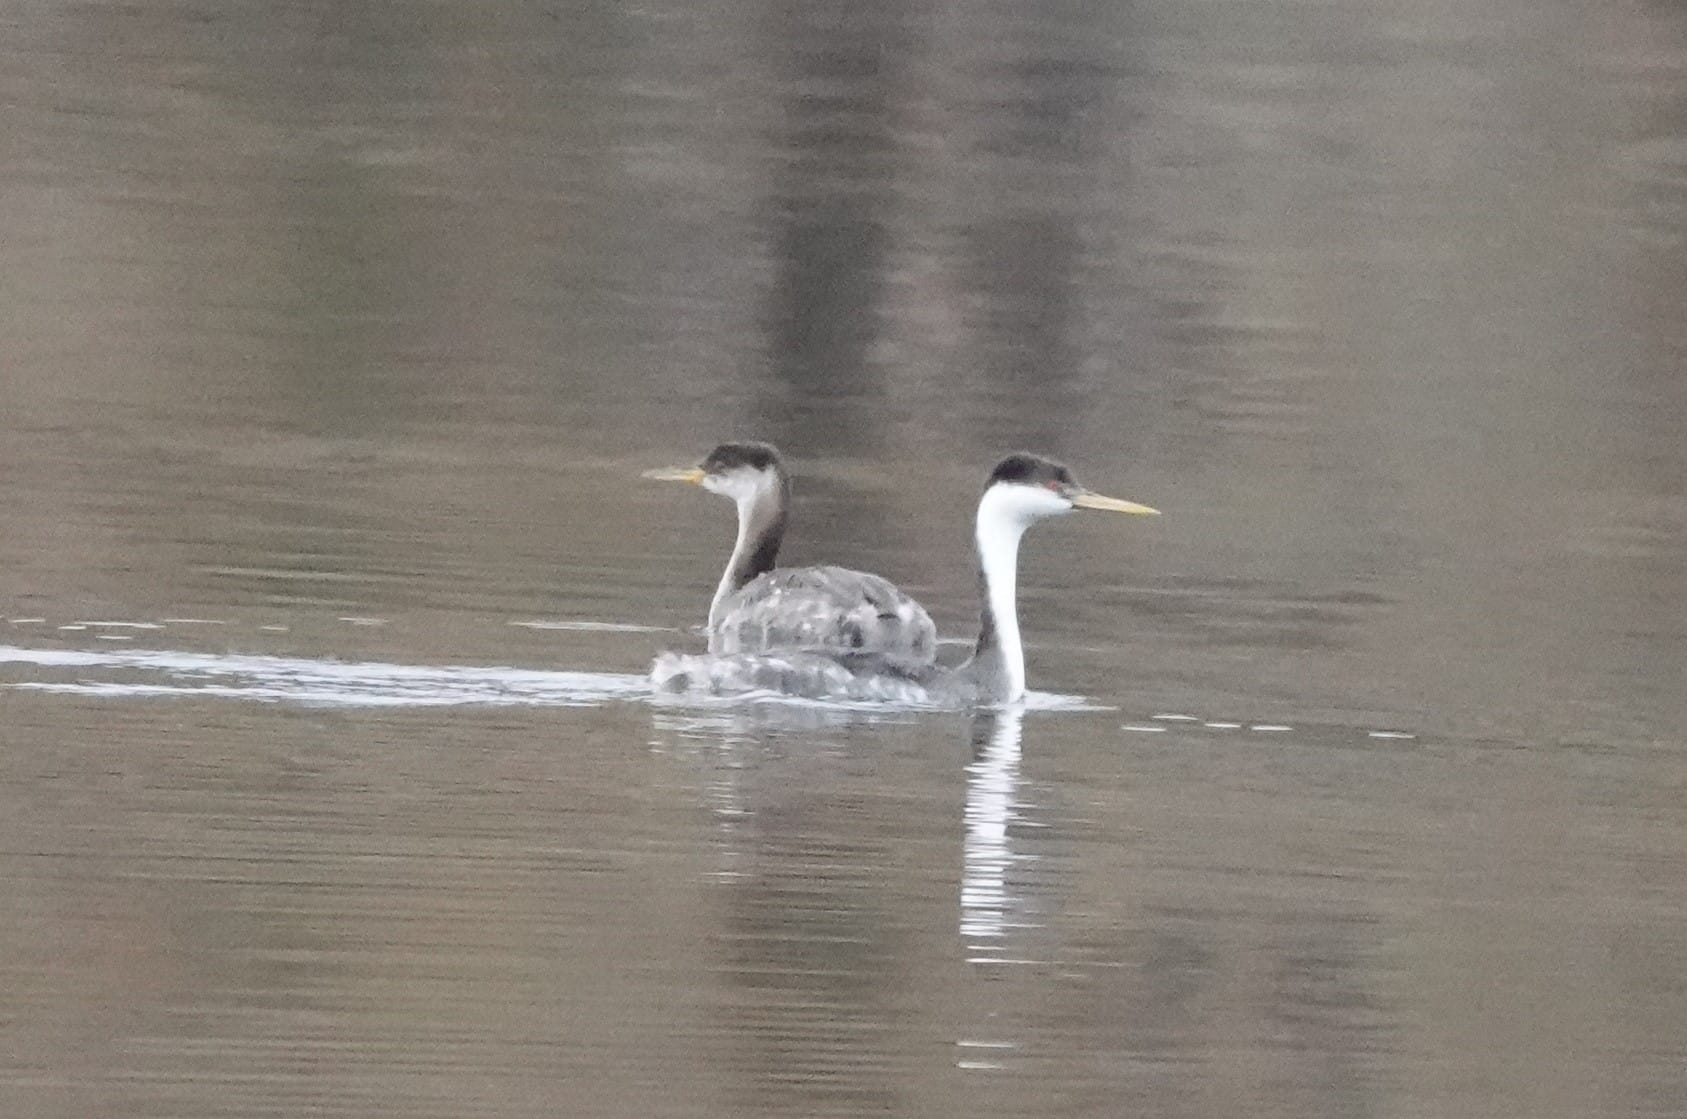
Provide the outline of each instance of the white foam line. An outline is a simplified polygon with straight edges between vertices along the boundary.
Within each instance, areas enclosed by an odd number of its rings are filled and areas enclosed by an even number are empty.
[[[283,625],[262,625],[258,627],[261,631],[272,632],[288,632],[290,627]]]
[[[1043,692],[1032,689],[1027,691],[1020,702],[1026,711],[1052,711],[1063,712],[1086,711],[1118,711],[1116,707],[1094,702],[1083,696],[1078,695]]]
[[[0,646],[0,663],[29,664],[45,668],[145,670],[176,678],[172,683],[140,683],[128,681],[23,682],[10,687],[93,695],[205,695],[352,706],[422,706],[486,704],[579,705],[649,695],[649,681],[641,675],[529,670],[505,667],[407,665],[248,655],[219,655],[147,650],[48,650]]]
[[[921,713],[956,710],[950,706],[935,702],[900,702],[803,697],[770,690],[754,690],[721,695],[692,693],[656,693],[649,697],[658,710],[681,712],[680,730],[690,727],[714,729],[718,720],[737,721],[747,712],[761,708],[782,709],[825,716],[836,715],[866,715],[905,719]],[[1027,711],[1064,713],[1110,711],[1117,708],[1094,704],[1082,696],[1033,691],[1027,692],[1018,706]]]
[[[36,625],[45,624],[46,619],[42,617],[19,617],[7,619],[11,625]]]
[[[213,625],[218,626],[230,624],[225,620],[189,617],[173,617],[161,619],[164,625]]]
[[[442,691],[425,694],[408,693],[386,694],[372,692],[291,686],[185,685],[165,685],[86,681],[71,683],[24,682],[1,685],[12,689],[109,698],[207,697],[331,707],[554,706],[592,706],[617,696],[607,692],[597,695],[560,695],[455,693]]]
[[[1241,724],[1233,722],[1206,722],[1202,725],[1208,729],[1227,730],[1240,729]]]
[[[1146,733],[1163,733],[1168,729],[1164,726],[1145,724],[1126,724],[1121,727],[1122,730]]]
[[[3,686],[72,694],[107,696],[213,696],[346,706],[426,706],[488,704],[582,706],[622,700],[649,701],[659,710],[676,707],[689,714],[719,711],[736,718],[759,706],[754,696],[702,697],[653,695],[648,677],[638,674],[532,670],[503,666],[416,665],[246,654],[219,654],[136,648],[37,649],[0,645],[0,663],[69,671],[76,679],[22,681]],[[768,693],[765,698],[774,705],[822,714],[908,718],[927,708],[914,705],[807,700]],[[1050,712],[1116,710],[1091,704],[1082,697],[1031,691],[1023,701],[1024,710]],[[164,679],[96,679],[100,671],[157,673]]]
[[[98,634],[95,639],[108,642],[127,642],[135,640],[133,635],[121,634]]]
[[[55,628],[60,631],[70,631],[75,632],[86,631],[89,627],[85,624],[61,624]]]
[[[629,632],[634,633],[679,632],[671,627],[664,627],[627,623],[595,621],[512,620],[507,624],[516,627],[545,631]]]
[[[1249,726],[1249,730],[1257,732],[1283,732],[1292,731],[1293,727],[1287,725],[1277,724],[1254,724]]]
[[[1153,714],[1151,718],[1155,720],[1169,722],[1197,722],[1202,721],[1196,717],[1184,714],[1170,713]]]
[[[94,628],[157,630],[164,628],[161,624],[149,622],[84,620],[78,620],[76,624]]]
[[[387,619],[363,616],[342,616],[337,618],[338,621],[357,626],[381,626],[387,624]]]
[[[1376,730],[1368,732],[1368,737],[1378,739],[1414,740],[1417,736],[1411,733]]]

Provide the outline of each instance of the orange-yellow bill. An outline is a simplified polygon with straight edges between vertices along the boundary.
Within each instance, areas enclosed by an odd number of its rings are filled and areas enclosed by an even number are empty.
[[[705,476],[704,471],[698,466],[654,469],[642,472],[641,476],[648,479],[668,481],[675,481],[696,484],[700,484]]]
[[[1142,515],[1159,515],[1159,510],[1148,506],[1083,490],[1070,496],[1074,505],[1080,508],[1092,509]]]

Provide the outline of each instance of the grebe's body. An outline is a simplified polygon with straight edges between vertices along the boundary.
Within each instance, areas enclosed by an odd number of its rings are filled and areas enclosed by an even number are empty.
[[[923,606],[880,576],[836,566],[775,568],[789,515],[790,479],[777,449],[765,443],[726,443],[716,447],[697,467],[648,471],[645,477],[693,483],[734,500],[738,510],[737,539],[711,603],[708,621],[709,653],[727,655],[797,649],[881,654],[923,664],[934,660],[936,648],[936,628]]]
[[[974,538],[979,567],[982,602],[979,633],[971,658],[953,670],[938,665],[930,658],[903,656],[898,650],[788,644],[755,650],[714,650],[708,655],[661,654],[652,667],[652,681],[661,691],[718,694],[763,691],[801,697],[852,700],[876,700],[947,706],[1006,704],[1022,699],[1025,692],[1024,656],[1016,605],[1017,561],[1022,534],[1035,522],[1080,508],[1140,514],[1156,513],[1149,507],[1093,493],[1077,483],[1065,466],[1032,455],[1016,453],[1001,461],[992,472],[978,506]]]

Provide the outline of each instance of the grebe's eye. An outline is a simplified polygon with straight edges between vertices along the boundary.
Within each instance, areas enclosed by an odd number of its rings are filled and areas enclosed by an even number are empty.
[[[1061,489],[1061,484],[1057,481],[1051,480],[1044,483],[1046,489],[1059,493]]]

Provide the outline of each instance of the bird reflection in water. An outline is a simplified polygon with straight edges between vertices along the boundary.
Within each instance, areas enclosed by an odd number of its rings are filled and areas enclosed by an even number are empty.
[[[1017,706],[978,712],[971,723],[972,759],[966,768],[965,834],[960,902],[960,931],[972,963],[999,961],[1010,930],[1026,926],[1024,899],[1015,895],[1009,880],[1010,869],[1025,857],[1013,850],[1012,826],[1021,819],[1019,796],[1023,708]]]

